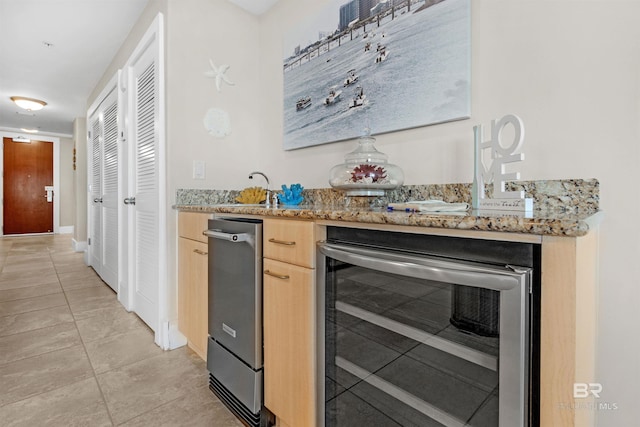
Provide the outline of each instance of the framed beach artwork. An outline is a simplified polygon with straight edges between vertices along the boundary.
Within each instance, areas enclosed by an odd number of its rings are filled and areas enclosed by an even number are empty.
[[[283,67],[284,83],[284,150],[290,150],[354,138],[362,135],[364,128],[370,128],[373,135],[470,118],[471,0],[333,0],[319,13],[301,22],[285,34]]]

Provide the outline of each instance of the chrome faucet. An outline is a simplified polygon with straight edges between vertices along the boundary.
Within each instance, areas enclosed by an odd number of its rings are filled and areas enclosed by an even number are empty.
[[[265,207],[269,207],[271,203],[271,197],[270,182],[267,176],[263,173],[258,171],[254,171],[249,174],[249,179],[253,179],[254,175],[259,175],[263,176],[266,181],[267,185],[266,192],[266,196]]]

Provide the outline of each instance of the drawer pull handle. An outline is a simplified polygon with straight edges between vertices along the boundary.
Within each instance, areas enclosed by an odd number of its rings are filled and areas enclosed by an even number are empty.
[[[279,240],[272,238],[271,237],[268,241],[272,243],[289,246],[293,246],[297,243],[294,241],[285,241]]]
[[[290,276],[289,275],[285,275],[274,273],[268,270],[266,270],[265,269],[264,274],[281,279],[286,280],[290,278]]]
[[[200,255],[206,255],[209,253],[198,249],[194,249],[193,252]]]

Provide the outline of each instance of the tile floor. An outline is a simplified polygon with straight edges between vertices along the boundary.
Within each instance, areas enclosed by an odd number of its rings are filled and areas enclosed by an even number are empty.
[[[208,389],[205,362],[185,347],[171,351],[163,351],[153,343],[153,333],[135,314],[127,312],[117,300],[115,293],[82,261],[82,255],[71,250],[71,237],[67,235],[48,236],[0,237],[0,426],[243,426]]]

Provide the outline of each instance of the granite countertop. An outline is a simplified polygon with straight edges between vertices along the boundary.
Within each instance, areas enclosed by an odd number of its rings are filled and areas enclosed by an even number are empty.
[[[404,186],[388,193],[384,197],[376,199],[364,197],[345,197],[344,193],[330,189],[304,189],[303,194],[306,205],[267,207],[263,205],[243,205],[234,203],[239,194],[238,190],[215,190],[177,189],[175,207],[178,211],[228,214],[335,221],[465,230],[519,233],[539,235],[578,237],[585,235],[598,224],[602,216],[599,206],[599,183],[597,179],[564,179],[562,180],[520,181],[509,183],[507,189],[511,191],[521,190],[534,201],[533,213],[526,215],[513,212],[489,211],[471,211],[456,213],[424,213],[395,211],[387,212],[386,205],[391,202],[406,202],[412,200],[441,200],[452,203],[463,202],[469,203],[471,198],[471,184],[441,184]],[[487,185],[485,192],[491,194],[492,185]]]
[[[269,207],[253,205],[223,204],[183,204],[174,206],[176,210],[188,212],[217,213],[314,220],[325,220],[377,224],[385,224],[465,230],[503,232],[558,236],[577,237],[585,235],[598,223],[600,212],[576,213],[535,211],[526,217],[522,214],[492,211],[472,211],[456,213],[423,213],[394,211],[390,212],[383,208],[352,207],[325,205],[310,205]]]

